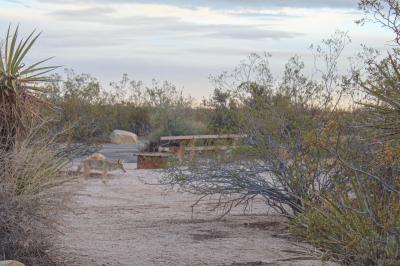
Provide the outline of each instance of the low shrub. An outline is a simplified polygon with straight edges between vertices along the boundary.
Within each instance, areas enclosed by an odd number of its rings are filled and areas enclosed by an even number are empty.
[[[356,176],[351,182],[355,197],[351,198],[346,190],[319,196],[321,204],[307,205],[304,212],[293,220],[291,228],[292,232],[303,237],[311,243],[324,251],[326,259],[336,259],[347,265],[397,265],[400,258],[400,191],[391,191],[384,188],[376,181],[369,180],[365,177]]]
[[[14,150],[10,151],[0,150],[0,260],[17,260],[29,265],[49,265],[54,264],[48,252],[51,247],[49,239],[54,230],[55,216],[62,206],[63,196],[53,189],[65,178],[61,171],[67,161],[62,157],[57,156],[58,151],[54,150],[48,137],[39,138],[36,134],[31,134],[24,141],[20,142]]]

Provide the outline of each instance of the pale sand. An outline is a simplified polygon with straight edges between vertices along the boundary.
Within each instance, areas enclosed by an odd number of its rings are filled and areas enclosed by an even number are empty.
[[[254,203],[250,215],[243,215],[242,209],[235,209],[232,214],[218,220],[219,214],[211,210],[210,201],[195,207],[193,218],[191,206],[198,198],[190,194],[168,191],[162,186],[145,184],[145,182],[156,183],[160,173],[154,170],[137,170],[135,164],[126,164],[128,174],[123,174],[117,171],[112,173],[108,185],[104,185],[100,178],[93,177],[87,180],[78,180],[64,188],[76,192],[69,203],[70,211],[64,214],[62,224],[59,229],[62,233],[55,240],[58,255],[61,261],[67,265],[335,265],[316,261],[306,261],[302,260],[288,261],[284,259],[303,256],[286,251],[305,251],[306,245],[281,235],[288,232],[282,218],[273,214],[261,203]]]

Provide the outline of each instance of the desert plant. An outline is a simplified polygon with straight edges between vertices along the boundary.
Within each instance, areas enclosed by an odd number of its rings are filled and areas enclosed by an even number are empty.
[[[344,126],[346,113],[339,110],[336,104],[341,93],[334,90],[341,77],[337,73],[337,62],[347,42],[347,36],[342,33],[336,33],[333,37],[323,41],[322,45],[317,48],[316,57],[324,60],[326,68],[321,70],[322,81],[310,80],[304,73],[304,66],[299,57],[293,57],[286,66],[282,81],[276,85],[268,67],[269,56],[252,54],[231,73],[224,73],[213,80],[216,85],[216,93],[211,102],[218,102],[213,108],[216,118],[229,115],[233,120],[215,119],[220,129],[228,128],[235,133],[247,135],[247,148],[239,150],[240,159],[232,155],[233,162],[214,162],[207,160],[200,160],[189,164],[189,168],[180,165],[170,170],[165,182],[183,187],[192,192],[207,195],[221,195],[230,202],[244,203],[256,197],[262,197],[268,206],[275,208],[278,212],[290,217],[294,217],[303,210],[303,199],[313,201],[317,192],[331,191],[334,187],[334,179],[339,176],[342,170],[330,149],[336,140],[338,130]],[[234,102],[234,107],[229,106],[228,102]],[[225,93],[221,91],[225,87]]]
[[[58,148],[56,135],[43,134],[44,123],[36,123],[34,127],[27,130],[26,137],[12,150],[0,150],[0,260],[15,259],[30,265],[54,265],[53,259],[48,252],[52,248],[50,239],[55,232],[56,214],[63,209],[63,201],[66,195],[55,187],[69,179],[63,172],[65,166],[68,161]]]
[[[388,148],[384,147],[379,153],[368,153],[368,149],[363,151],[365,155],[354,161],[355,153],[342,162],[346,169],[343,173],[347,178],[347,182],[335,185],[335,190],[329,193],[322,193],[318,194],[319,203],[311,202],[305,202],[305,211],[293,220],[291,228],[292,232],[301,236],[325,252],[325,259],[335,259],[347,265],[397,265],[400,258],[400,190],[398,177],[399,173],[399,161],[387,154]],[[367,146],[359,143],[351,146],[355,149],[357,145]]]
[[[169,82],[160,83],[154,79],[151,85],[146,85],[142,82],[129,79],[127,75],[123,75],[121,81],[111,83],[109,89],[102,86],[98,80],[89,74],[77,74],[71,70],[67,70],[64,78],[58,75],[46,86],[48,93],[43,95],[45,100],[50,102],[57,107],[57,111],[51,113],[55,118],[54,126],[60,129],[65,128],[70,128],[72,140],[78,142],[98,142],[107,141],[110,133],[115,129],[121,129],[130,131],[142,136],[148,136],[156,141],[160,135],[177,135],[198,133],[205,127],[202,122],[204,119],[197,116],[197,110],[193,106],[193,100],[188,96],[183,95],[182,91]]]
[[[359,0],[359,9],[365,13],[365,17],[356,22],[363,24],[366,22],[371,22],[379,24],[385,28],[390,30],[395,36],[393,41],[399,45],[400,45],[400,25],[399,21],[400,13],[400,3],[396,0]]]
[[[368,119],[365,123],[364,126],[377,129],[380,135],[374,137],[384,141],[399,139],[400,135],[400,91],[398,84],[400,77],[400,69],[399,60],[400,50],[396,49],[393,52],[388,54],[388,56],[379,62],[370,62],[367,69],[368,73],[367,78],[362,77],[359,73],[355,73],[354,78],[356,83],[367,96],[365,100],[361,103],[369,114]]]
[[[237,114],[238,114],[238,107],[235,100],[230,91],[221,91],[221,89],[216,88],[213,93],[213,95],[210,100],[205,102],[206,107],[211,108],[212,112],[210,112],[208,126],[210,131],[216,133],[228,133],[236,130],[239,126]]]
[[[346,148],[337,151],[337,156],[343,169],[342,175],[344,182],[336,184],[334,192],[328,193],[322,193],[318,195],[320,204],[304,203],[309,207],[293,221],[292,230],[323,250],[328,258],[335,258],[347,265],[397,265],[400,258],[400,187],[399,178],[400,174],[399,133],[399,104],[400,96],[398,86],[400,77],[398,52],[397,47],[385,58],[380,61],[369,59],[364,66],[364,72],[358,70],[353,73],[354,89],[359,89],[365,97],[360,103],[361,108],[353,113],[358,119],[353,120],[352,126],[348,129]],[[360,1],[360,8],[367,13],[367,20],[377,22],[393,31],[396,36],[394,41],[399,45],[399,26],[397,20],[400,13],[400,7],[398,1],[383,0],[373,1]]]
[[[27,121],[38,114],[37,105],[42,102],[38,97],[39,94],[44,92],[42,87],[37,86],[37,83],[50,80],[45,74],[57,68],[56,66],[42,66],[49,58],[30,65],[24,63],[25,58],[40,35],[33,32],[25,39],[18,40],[18,26],[12,34],[10,25],[7,33],[3,42],[0,47],[0,143],[2,147],[8,150],[13,148],[17,137],[19,137],[26,126]]]

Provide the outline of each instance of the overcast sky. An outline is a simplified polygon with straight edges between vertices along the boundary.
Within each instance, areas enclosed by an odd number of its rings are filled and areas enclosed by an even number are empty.
[[[357,10],[357,0],[186,0],[18,0],[0,0],[0,32],[4,35],[9,23],[18,24],[25,33],[36,28],[44,33],[34,48],[31,59],[35,60],[54,55],[53,63],[73,69],[77,72],[90,73],[106,84],[110,81],[119,80],[123,73],[127,73],[131,78],[148,82],[153,78],[171,81],[195,97],[200,98],[209,95],[213,89],[208,80],[209,75],[217,75],[223,71],[231,69],[252,52],[268,52],[272,55],[271,66],[273,73],[278,76],[289,57],[295,54],[302,56],[306,62],[311,62],[309,46],[334,33],[336,29],[347,30],[352,39],[352,44],[346,52],[346,56],[354,52],[361,43],[383,50],[387,48],[391,37],[389,33],[376,25],[359,26],[353,22],[362,16]]]

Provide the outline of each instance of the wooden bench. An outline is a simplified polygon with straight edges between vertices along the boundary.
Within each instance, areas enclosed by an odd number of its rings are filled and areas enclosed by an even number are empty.
[[[179,159],[182,160],[184,159],[184,155],[186,151],[189,151],[192,158],[196,152],[203,151],[226,150],[232,149],[238,147],[238,141],[242,139],[247,137],[246,135],[230,134],[224,134],[222,135],[200,135],[178,136],[164,136],[160,138],[160,142],[171,142],[178,143],[178,147],[174,146],[159,146],[159,152],[168,152],[177,153]],[[218,145],[196,146],[196,142],[201,141],[214,141],[217,140],[224,140],[231,141],[233,145]]]

